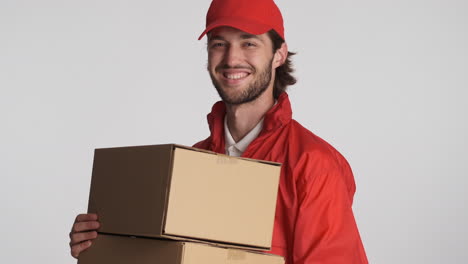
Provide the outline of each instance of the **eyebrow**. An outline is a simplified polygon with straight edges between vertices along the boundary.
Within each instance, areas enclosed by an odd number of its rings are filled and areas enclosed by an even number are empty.
[[[217,40],[225,40],[222,36],[216,35],[214,36],[209,36],[208,41]]]
[[[252,38],[257,39],[261,40],[260,39],[257,35],[249,34],[243,34],[242,36],[241,34],[241,39],[250,39]]]
[[[243,34],[239,37],[244,40],[247,39],[256,39],[263,42],[263,40],[256,35],[252,34]],[[219,35],[214,35],[216,36],[209,37],[208,41],[219,40],[225,41],[225,38]]]

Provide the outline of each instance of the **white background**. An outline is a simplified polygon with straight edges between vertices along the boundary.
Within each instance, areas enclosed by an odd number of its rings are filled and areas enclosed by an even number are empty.
[[[209,135],[205,116],[218,98],[206,71],[206,40],[195,40],[204,28],[204,19],[210,0],[161,1],[137,0],[130,1],[102,0],[60,1],[0,0],[0,208],[1,220],[0,255],[2,263],[76,263],[69,253],[68,234],[75,215],[86,211],[94,148],[131,145],[174,143],[191,145]],[[364,0],[295,1],[277,0],[285,19],[286,36],[290,49],[299,53],[294,59],[299,82],[289,90],[295,119],[339,149],[353,167],[357,184],[354,211],[370,263],[386,264],[445,263],[468,263],[467,193],[468,145],[467,103],[468,71],[468,2],[464,0],[406,0],[386,1]]]

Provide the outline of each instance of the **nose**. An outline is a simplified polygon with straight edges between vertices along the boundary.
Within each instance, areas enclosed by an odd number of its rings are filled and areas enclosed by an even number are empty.
[[[233,67],[241,65],[242,60],[243,56],[241,48],[234,45],[230,45],[226,50],[224,58],[224,64],[230,67]]]

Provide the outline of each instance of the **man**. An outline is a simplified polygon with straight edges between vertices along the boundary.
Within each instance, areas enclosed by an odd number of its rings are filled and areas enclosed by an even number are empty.
[[[354,180],[350,167],[344,158],[330,145],[303,127],[293,119],[289,100],[285,90],[287,86],[295,83],[295,79],[290,75],[292,71],[290,57],[285,41],[282,17],[280,11],[272,0],[213,0],[207,15],[207,25],[199,40],[207,33],[208,39],[208,70],[214,85],[223,101],[214,104],[208,119],[211,135],[206,139],[196,144],[195,147],[236,156],[279,162],[283,164],[281,173],[275,220],[271,253],[284,256],[287,264],[318,263],[368,263],[351,208],[355,189]],[[89,247],[97,235],[96,231],[99,226],[96,215],[90,214],[78,215],[72,229],[70,245],[72,256],[77,257],[81,251]]]

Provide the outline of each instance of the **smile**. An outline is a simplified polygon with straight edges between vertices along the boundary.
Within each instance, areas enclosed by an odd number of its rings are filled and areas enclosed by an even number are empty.
[[[227,72],[223,73],[223,76],[228,79],[233,80],[238,80],[244,78],[250,74],[246,72],[236,73],[225,73]]]

